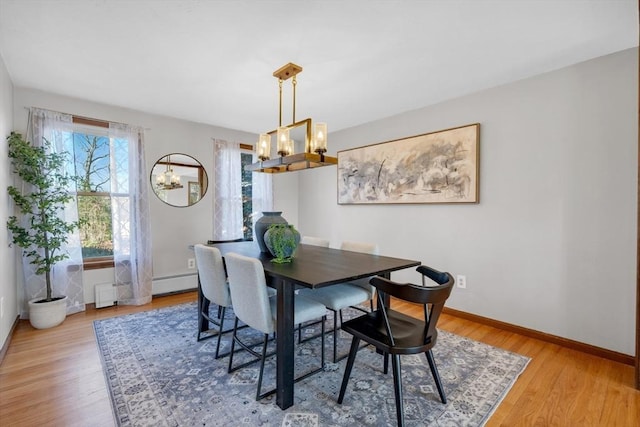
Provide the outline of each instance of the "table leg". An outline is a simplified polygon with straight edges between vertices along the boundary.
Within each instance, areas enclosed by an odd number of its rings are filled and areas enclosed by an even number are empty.
[[[293,317],[294,309],[294,287],[293,283],[283,280],[278,280],[277,289],[278,292],[277,297],[276,348],[277,388],[276,401],[278,406],[283,410],[288,408],[293,405],[294,389],[294,321]]]

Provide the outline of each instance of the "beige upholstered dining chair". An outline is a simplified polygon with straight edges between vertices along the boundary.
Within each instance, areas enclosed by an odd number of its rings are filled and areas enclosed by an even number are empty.
[[[341,283],[317,289],[301,289],[298,294],[320,303],[333,312],[333,361],[335,364],[338,360],[337,352],[338,316],[342,324],[342,310],[347,308],[356,306],[369,301],[372,309],[372,300],[374,293],[373,287],[368,282],[368,277],[351,282]],[[375,244],[347,241],[341,243],[341,249],[372,254],[378,254],[378,246]]]
[[[225,257],[229,280],[229,285],[234,305],[234,310],[236,317],[234,324],[232,345],[229,360],[228,371],[229,373],[260,360],[260,369],[255,400],[259,400],[275,392],[276,389],[261,393],[265,361],[267,354],[268,336],[276,331],[277,302],[274,298],[270,298],[268,293],[264,270],[261,262],[257,259],[234,253],[227,253]],[[294,325],[321,319],[321,365],[316,371],[324,368],[324,321],[326,317],[326,309],[322,304],[296,295],[294,303]],[[263,333],[264,337],[261,353],[254,351],[255,344],[247,344],[241,340],[237,333],[239,320],[250,327]],[[237,344],[257,359],[233,367],[235,344]],[[310,374],[307,373],[296,379],[302,379]]]
[[[223,333],[231,332],[231,329],[224,331],[224,324],[226,309],[232,305],[232,301],[223,262],[221,252],[216,248],[197,243],[194,247],[198,277],[198,328],[197,341],[217,336],[217,340],[215,358],[219,357],[220,340]],[[210,303],[218,305],[218,314],[215,318],[209,314]],[[218,328],[214,332],[208,327],[211,322]],[[202,335],[206,333],[210,333],[207,335]]]
[[[300,243],[305,244],[316,246],[327,247],[329,247],[330,243],[331,242],[327,239],[311,236],[302,236],[301,239]]]
[[[341,245],[341,249],[356,252],[360,252],[370,254],[379,255],[379,249],[376,244],[360,242],[348,241],[344,241]],[[369,300],[372,300],[374,296],[374,288],[369,282],[370,278],[364,278],[355,280],[349,282],[349,284],[358,286],[366,290],[369,294]]]

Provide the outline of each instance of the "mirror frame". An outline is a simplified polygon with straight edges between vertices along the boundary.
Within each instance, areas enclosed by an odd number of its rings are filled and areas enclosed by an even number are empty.
[[[173,152],[160,157],[153,165],[150,172],[149,181],[153,192],[160,201],[170,206],[180,208],[193,206],[204,198],[209,186],[208,174],[200,161],[194,157],[188,154],[177,152]],[[175,167],[192,168],[197,169],[197,179],[194,181],[192,176],[188,176],[180,181],[181,187],[174,189],[159,190],[157,180],[158,172],[154,173],[156,167],[160,167],[164,168],[169,165]],[[162,193],[175,190],[180,190],[184,195],[184,204],[179,204],[174,201],[165,200]],[[171,159],[172,156],[182,156],[187,157],[197,164],[176,162]],[[199,192],[199,197],[195,198],[193,192],[194,189]]]

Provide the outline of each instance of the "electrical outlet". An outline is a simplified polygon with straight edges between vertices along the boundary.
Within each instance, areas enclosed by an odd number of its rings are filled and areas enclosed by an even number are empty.
[[[195,269],[196,267],[195,263],[195,259],[193,258],[189,258],[188,261],[187,265],[188,269]]]
[[[462,275],[458,275],[456,280],[458,288],[465,289],[467,288],[466,276]]]

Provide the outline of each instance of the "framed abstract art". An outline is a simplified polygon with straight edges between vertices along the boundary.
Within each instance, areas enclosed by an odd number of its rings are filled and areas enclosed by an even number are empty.
[[[480,124],[477,123],[458,127],[346,150],[338,152],[338,204],[411,204],[434,203],[479,203],[479,140]]]

